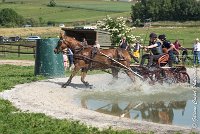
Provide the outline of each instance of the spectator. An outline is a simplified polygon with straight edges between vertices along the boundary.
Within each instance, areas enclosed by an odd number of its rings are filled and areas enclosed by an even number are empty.
[[[95,44],[93,46],[91,54],[92,54],[91,57],[92,58],[94,58],[97,53],[98,52],[100,48],[100,43],[99,45],[98,41],[95,41]]]
[[[95,43],[93,47],[100,49],[100,45],[97,40],[96,42],[95,40]]]
[[[85,47],[89,46],[88,45],[86,38],[83,38],[82,45]]]
[[[200,43],[198,38],[197,37],[193,46],[193,62],[195,65],[198,59],[198,64],[200,64]]]
[[[138,41],[135,42],[137,43],[132,44],[134,45],[130,47],[134,49],[132,51],[134,52],[130,52],[131,59],[132,57],[136,63],[139,63],[140,51],[141,46],[142,47]]]
[[[173,44],[175,48],[174,54],[177,56],[178,62],[180,62],[179,53],[180,55],[180,49],[183,48],[181,44],[180,44],[178,39],[177,38]]]
[[[176,39],[174,43],[173,43],[175,48],[178,50],[180,50],[182,47],[178,39]]]
[[[63,51],[63,55],[64,67],[65,71],[68,67],[68,62],[67,49],[65,49]]]
[[[119,45],[120,48],[127,50],[129,46],[128,41],[127,42],[126,37],[122,37],[122,38]]]
[[[74,67],[73,57],[73,53],[70,48],[67,49],[67,53],[69,64],[69,68],[71,71]]]

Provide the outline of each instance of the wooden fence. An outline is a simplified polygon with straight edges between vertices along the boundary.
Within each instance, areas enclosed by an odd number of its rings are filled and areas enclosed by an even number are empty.
[[[31,43],[25,42],[21,43],[8,43],[0,44],[0,55],[3,55],[5,58],[7,54],[10,53],[17,53],[18,55],[19,58],[21,54],[29,54],[34,56],[35,58],[35,54],[36,44],[35,42],[29,42]]]

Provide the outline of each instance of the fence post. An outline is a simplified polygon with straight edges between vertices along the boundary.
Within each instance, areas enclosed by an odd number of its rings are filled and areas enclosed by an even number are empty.
[[[20,45],[18,45],[18,57],[20,57]]]
[[[64,72],[63,56],[62,53],[58,54],[55,54],[53,50],[57,45],[59,39],[57,38],[50,38],[48,39],[41,39],[37,40],[36,49],[35,67],[35,75],[42,75],[48,77],[62,77],[66,76],[64,74],[65,70]]]

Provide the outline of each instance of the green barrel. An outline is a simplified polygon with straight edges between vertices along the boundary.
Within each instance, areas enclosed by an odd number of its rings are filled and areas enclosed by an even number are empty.
[[[64,70],[63,57],[62,53],[58,54],[56,54],[55,55],[54,50],[57,45],[59,39],[57,38],[51,38],[47,39],[41,39],[37,40],[36,50],[35,67],[35,75],[42,75],[46,77],[62,77],[66,76],[64,75],[65,71]]]

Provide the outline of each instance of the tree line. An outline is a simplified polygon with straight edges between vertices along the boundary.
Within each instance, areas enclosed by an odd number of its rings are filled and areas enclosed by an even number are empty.
[[[131,17],[134,23],[137,20],[144,22],[145,20],[150,18],[153,21],[187,21],[191,20],[193,21],[200,20],[200,1],[194,0],[141,0],[141,2],[139,2],[134,5],[133,4],[131,8],[132,10]]]

